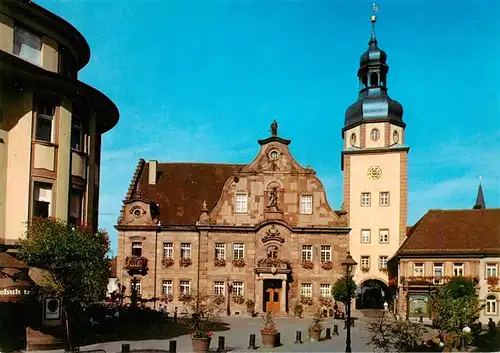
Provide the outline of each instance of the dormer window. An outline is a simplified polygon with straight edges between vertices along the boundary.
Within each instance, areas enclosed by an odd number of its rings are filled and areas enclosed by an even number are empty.
[[[300,198],[300,214],[312,214],[313,208],[313,199],[312,195],[301,195]]]
[[[248,195],[245,193],[238,193],[236,194],[235,207],[235,212],[238,213],[247,213],[248,211]]]

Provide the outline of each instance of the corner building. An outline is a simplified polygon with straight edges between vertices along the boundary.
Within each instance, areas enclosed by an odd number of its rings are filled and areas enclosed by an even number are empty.
[[[295,161],[289,150],[290,141],[277,136],[277,125],[273,123],[273,136],[258,141],[261,147],[255,159],[247,165],[217,164],[139,162],[124,202],[121,217],[118,222],[118,252],[117,265],[119,282],[127,287],[127,295],[133,285],[144,299],[162,296],[168,298],[166,306],[170,312],[177,306],[181,311],[183,295],[195,290],[220,297],[222,306],[231,314],[246,315],[246,300],[255,301],[255,312],[273,311],[278,315],[290,315],[296,302],[314,303],[321,297],[330,297],[331,284],[342,275],[341,263],[347,252],[349,231],[345,212],[331,210],[322,184],[310,167],[304,168]],[[313,306],[305,304],[305,312],[310,311]]]
[[[118,110],[111,100],[97,90],[78,80],[78,71],[88,63],[91,51],[84,37],[68,22],[30,1],[3,0],[0,4],[0,241],[3,249],[13,246],[25,231],[26,223],[31,217],[53,217],[74,223],[85,224],[95,229],[98,222],[98,208],[101,135],[115,126],[119,118]]]
[[[374,29],[376,18],[372,17],[372,31],[368,50],[361,55],[358,73],[360,87],[358,100],[348,108],[345,114],[345,123],[342,133],[344,144],[342,155],[342,168],[344,175],[344,208],[348,215],[350,231],[349,248],[352,256],[358,263],[355,273],[354,279],[358,286],[356,301],[356,308],[381,307],[388,293],[387,261],[395,254],[399,246],[406,236],[407,208],[407,160],[409,147],[405,145],[405,124],[403,120],[403,108],[399,103],[388,96],[387,76],[389,68],[387,64],[387,54],[378,47]]]

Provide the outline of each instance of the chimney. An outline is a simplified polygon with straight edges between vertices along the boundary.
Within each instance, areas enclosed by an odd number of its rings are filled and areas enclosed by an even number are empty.
[[[152,160],[148,162],[149,164],[149,173],[148,177],[149,181],[149,184],[152,185],[156,184],[157,172],[157,166],[158,162],[156,160]]]

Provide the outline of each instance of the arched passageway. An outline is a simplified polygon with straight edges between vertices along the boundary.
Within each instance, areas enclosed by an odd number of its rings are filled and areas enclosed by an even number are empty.
[[[389,303],[391,299],[388,286],[380,280],[372,279],[364,281],[360,284],[356,290],[356,309],[383,309],[385,300]]]

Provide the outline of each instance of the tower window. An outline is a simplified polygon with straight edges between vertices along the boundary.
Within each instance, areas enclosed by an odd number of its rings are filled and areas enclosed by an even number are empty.
[[[371,194],[368,192],[363,192],[361,195],[361,206],[364,207],[369,207],[371,203]]]
[[[379,202],[380,206],[389,206],[389,192],[380,192],[379,198]]]
[[[51,214],[52,189],[52,185],[47,183],[35,182],[34,185],[33,210],[33,217],[48,218]]]
[[[379,139],[380,135],[379,130],[375,128],[371,130],[370,137],[373,141],[377,141]]]
[[[378,74],[376,73],[371,73],[370,78],[370,86],[373,87],[377,87],[379,86],[378,81]]]

